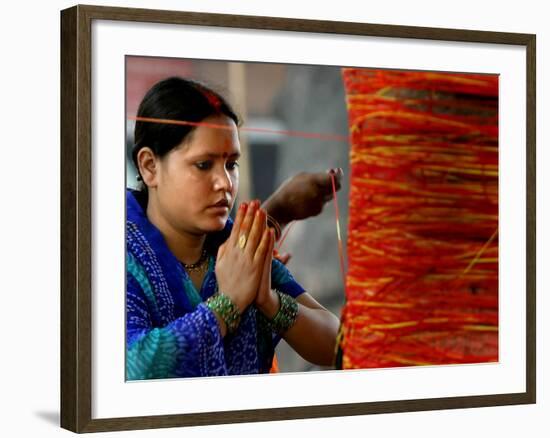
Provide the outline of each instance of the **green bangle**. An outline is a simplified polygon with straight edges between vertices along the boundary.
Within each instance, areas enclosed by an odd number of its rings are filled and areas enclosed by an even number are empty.
[[[270,322],[273,331],[279,334],[283,334],[293,326],[296,320],[298,312],[298,303],[293,297],[277,290],[275,291],[279,297],[280,305],[279,310]]]
[[[234,333],[239,326],[241,315],[238,309],[229,297],[222,293],[217,293],[210,297],[206,302],[206,306],[211,310],[217,313],[226,324],[228,333]]]

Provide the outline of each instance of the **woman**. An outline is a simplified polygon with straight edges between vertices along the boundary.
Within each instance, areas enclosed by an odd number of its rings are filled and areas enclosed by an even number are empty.
[[[233,225],[229,215],[238,191],[238,161],[240,154],[237,116],[222,97],[200,84],[179,78],[170,78],[156,84],[145,96],[138,110],[138,118],[180,120],[188,124],[136,121],[133,160],[145,187],[142,192],[127,191],[127,380],[140,379],[262,373],[269,372],[276,344],[282,336],[305,360],[321,365],[332,365],[339,320],[318,303],[296,282],[283,264],[272,257],[275,239],[274,230],[266,224],[276,224],[257,200],[240,205]],[[316,203],[302,201],[325,199],[327,193],[319,189],[316,194],[293,203],[297,208],[284,208],[284,202],[271,201],[271,209],[283,222],[308,216],[299,208]],[[285,199],[280,190],[274,199]],[[282,192],[293,190],[290,182]]]

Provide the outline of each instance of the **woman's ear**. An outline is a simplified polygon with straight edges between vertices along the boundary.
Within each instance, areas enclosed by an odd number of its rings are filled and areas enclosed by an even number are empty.
[[[152,188],[157,186],[158,172],[158,159],[155,155],[153,151],[148,147],[144,147],[139,150],[137,157],[137,162],[139,167],[139,171],[141,175],[143,182],[148,188]]]

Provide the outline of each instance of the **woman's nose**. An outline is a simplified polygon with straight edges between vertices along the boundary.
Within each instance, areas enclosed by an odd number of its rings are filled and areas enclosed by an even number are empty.
[[[230,175],[228,171],[224,168],[216,172],[214,186],[216,191],[221,190],[227,191],[227,192],[231,191],[233,187],[233,183]]]

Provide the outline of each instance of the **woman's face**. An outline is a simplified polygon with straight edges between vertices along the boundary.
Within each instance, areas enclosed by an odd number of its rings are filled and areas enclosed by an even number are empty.
[[[237,160],[240,156],[240,146],[237,128],[234,121],[225,115],[217,115],[203,119],[204,123],[222,125],[228,129],[223,129],[201,125],[197,127],[175,148],[159,161],[157,184],[157,204],[163,219],[179,232],[189,233],[198,235],[223,229],[233,206],[238,189],[239,173]]]

